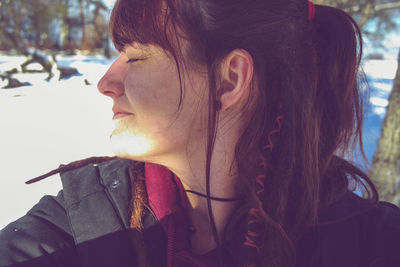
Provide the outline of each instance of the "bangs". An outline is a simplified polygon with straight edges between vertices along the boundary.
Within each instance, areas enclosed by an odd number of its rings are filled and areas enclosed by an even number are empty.
[[[141,44],[153,44],[165,48],[169,47],[166,34],[166,26],[170,15],[168,14],[167,10],[163,8],[163,0],[118,0],[113,8],[110,21],[110,29],[113,43],[115,47],[119,52],[123,51],[124,47],[135,42]]]

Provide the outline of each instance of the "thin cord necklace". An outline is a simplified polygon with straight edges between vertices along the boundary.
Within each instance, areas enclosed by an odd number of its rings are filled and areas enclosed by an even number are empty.
[[[211,197],[213,196],[208,197],[207,195],[191,190],[184,190],[184,192],[186,192],[194,194],[205,198],[209,198],[209,199],[223,202],[238,201],[243,199],[241,198],[227,198]]]
[[[194,194],[208,199],[208,198],[212,200],[224,202],[230,202],[242,200],[242,198],[227,198],[211,197],[213,196],[208,197],[207,195],[191,190],[182,190],[185,192]],[[190,235],[191,234],[195,234],[196,232],[196,227],[192,224],[194,223],[190,223],[188,228],[189,228]]]

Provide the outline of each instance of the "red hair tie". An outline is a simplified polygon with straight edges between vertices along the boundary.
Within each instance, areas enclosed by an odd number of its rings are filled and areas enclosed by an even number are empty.
[[[313,21],[315,14],[315,7],[313,3],[309,0],[308,1],[308,21],[311,22]]]

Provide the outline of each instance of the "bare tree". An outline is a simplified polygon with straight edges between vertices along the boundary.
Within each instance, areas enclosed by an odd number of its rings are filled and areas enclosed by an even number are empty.
[[[370,175],[374,180],[378,187],[378,190],[382,199],[394,203],[400,207],[400,51],[399,49],[398,62],[398,67],[389,99],[389,103],[383,124],[380,138],[377,149],[374,155]]]
[[[374,18],[383,19],[387,22],[387,17],[385,12],[390,12],[394,10],[400,10],[400,1],[382,0],[314,0],[313,2],[316,4],[321,4],[335,7],[341,9],[352,16],[357,22],[360,28],[364,28],[367,23]],[[394,20],[396,18],[391,16],[390,20]]]

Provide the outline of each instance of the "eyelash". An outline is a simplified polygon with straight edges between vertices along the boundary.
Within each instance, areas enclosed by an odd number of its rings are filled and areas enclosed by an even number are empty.
[[[143,60],[145,59],[131,58],[126,61],[127,64],[136,62],[142,60]]]

